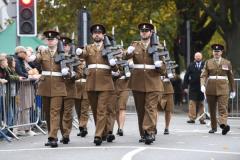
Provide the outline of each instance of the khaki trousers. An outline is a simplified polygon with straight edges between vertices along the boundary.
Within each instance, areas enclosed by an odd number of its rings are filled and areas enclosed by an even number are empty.
[[[107,124],[107,109],[109,102],[109,98],[111,95],[112,91],[88,91],[88,96],[90,104],[92,109],[95,125],[96,126],[95,135],[97,137],[102,137],[104,133],[105,128]]]
[[[63,103],[63,97],[44,97],[43,100],[43,109],[45,113],[46,117],[47,124],[48,128],[48,137],[55,138],[57,138],[57,133],[59,129],[60,123],[60,113]],[[48,112],[50,113],[47,113]]]
[[[107,135],[108,133],[113,131],[114,126],[116,118],[116,108],[117,100],[117,96],[115,92],[111,92],[111,96],[109,98],[109,103],[107,109],[107,123],[104,133],[104,135]]]
[[[87,128],[87,125],[89,117],[89,105],[90,107],[88,99],[75,99],[75,108],[78,118],[79,123],[79,127]]]
[[[50,97],[47,97],[43,96],[42,98],[42,102],[43,110],[44,120],[46,120],[48,132],[50,132]]]
[[[203,114],[204,112],[204,106],[203,101],[198,101],[190,100],[189,103],[189,111],[188,115],[191,120],[195,120],[197,118],[197,114],[199,116]],[[200,120],[204,120],[203,116]]]
[[[156,125],[157,121],[157,107],[160,94],[160,92],[146,92],[132,91],[136,107],[138,117],[138,121],[140,136],[142,136],[144,135],[144,131],[147,131],[148,134],[154,134],[155,132]]]
[[[72,110],[74,105],[75,99],[71,98],[64,98],[63,107],[61,109],[60,123],[60,127],[61,133],[63,137],[68,138],[72,129],[72,123],[73,119]]]
[[[211,123],[212,130],[213,129],[217,129],[217,122],[216,113],[217,107],[218,105],[218,110],[219,118],[218,118],[220,126],[222,124],[227,125],[228,111],[228,95],[223,95],[217,96],[207,95],[207,100],[210,113]]]

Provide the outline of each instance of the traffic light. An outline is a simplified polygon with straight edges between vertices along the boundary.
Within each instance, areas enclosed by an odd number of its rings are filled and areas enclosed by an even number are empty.
[[[36,8],[36,4],[37,0],[17,0],[17,35],[20,36],[36,36],[37,34],[37,22],[36,13],[37,15]]]

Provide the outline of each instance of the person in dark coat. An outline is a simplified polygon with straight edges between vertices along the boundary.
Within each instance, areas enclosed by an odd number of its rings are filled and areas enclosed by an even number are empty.
[[[202,70],[204,66],[204,62],[202,60],[202,55],[200,52],[196,52],[198,53],[195,53],[194,58],[195,59],[188,67],[186,73],[184,77],[183,87],[184,91],[185,92],[189,94],[189,114],[188,112],[189,120],[188,119],[187,123],[195,123],[195,119],[197,118],[197,112],[200,116],[201,115],[204,113],[204,106],[203,102],[204,98],[204,93],[201,92],[200,81],[200,77]],[[203,117],[200,120],[200,124],[206,124]],[[189,89],[188,91],[188,87],[189,85]]]
[[[27,55],[26,56],[26,51],[25,47],[21,46],[17,46],[15,50],[15,58],[16,64],[15,69],[18,75],[23,77],[28,78],[28,73],[26,69],[25,68],[24,59],[25,59]]]

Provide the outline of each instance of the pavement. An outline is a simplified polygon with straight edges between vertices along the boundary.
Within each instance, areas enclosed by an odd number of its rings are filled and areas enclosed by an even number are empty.
[[[104,142],[101,146],[95,146],[93,142],[94,132],[94,125],[92,116],[88,126],[89,134],[84,138],[76,136],[78,129],[74,128],[71,133],[70,142],[68,145],[60,144],[58,148],[53,148],[45,147],[44,144],[47,140],[47,135],[39,134],[38,136],[30,137],[20,137],[20,140],[14,140],[10,143],[4,141],[0,141],[0,160],[24,160],[28,159],[33,160],[75,160],[79,159],[84,160],[167,160],[212,160],[240,160],[240,119],[229,119],[229,123],[231,127],[231,131],[227,135],[223,136],[219,127],[218,132],[214,134],[209,134],[208,131],[210,130],[209,125],[200,125],[198,121],[194,124],[186,124],[187,118],[185,113],[178,113],[174,114],[171,122],[170,133],[169,135],[163,135],[164,125],[163,113],[161,113],[158,122],[158,133],[156,137],[156,141],[152,145],[147,145],[138,142],[139,138],[137,119],[136,114],[132,113],[126,115],[126,121],[124,129],[124,136],[121,137],[117,136],[115,141],[111,143]],[[114,133],[118,130],[115,124]],[[59,140],[61,137],[59,134]]]

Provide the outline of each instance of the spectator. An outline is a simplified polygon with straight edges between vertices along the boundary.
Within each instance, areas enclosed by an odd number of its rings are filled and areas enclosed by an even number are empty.
[[[35,53],[34,53],[32,48],[31,47],[27,47],[26,50],[27,56],[26,60],[31,67],[32,68],[35,70],[34,73],[37,73],[37,74],[41,73],[41,67],[39,63],[37,63],[35,59],[36,59],[36,57]],[[37,70],[37,72],[36,71]]]
[[[3,84],[7,83],[6,76],[7,75],[4,69],[6,65],[6,54],[1,53],[0,56],[0,91],[1,89],[0,98],[0,127],[2,124],[1,125],[3,118],[3,106],[4,108],[3,104],[4,100],[3,102],[3,88],[4,88]]]
[[[203,102],[204,98],[204,94],[201,92],[200,87],[200,77],[202,70],[204,66],[204,62],[202,60],[202,55],[200,52],[196,52],[198,53],[195,53],[194,58],[195,59],[188,67],[185,75],[184,78],[183,88],[185,92],[189,94],[189,114],[188,112],[189,120],[188,119],[187,123],[195,123],[195,119],[197,118],[197,112],[200,116],[201,115],[204,113],[204,106]],[[200,120],[200,124],[206,124],[204,120],[204,118],[203,116]],[[189,87],[189,92],[188,89],[188,85]]]
[[[27,56],[25,47],[21,46],[17,46],[19,47],[16,47],[15,51],[15,55],[16,67],[15,65],[16,72],[17,74],[23,77],[28,78],[28,73],[26,69],[25,68],[24,60],[26,59],[26,55]]]

